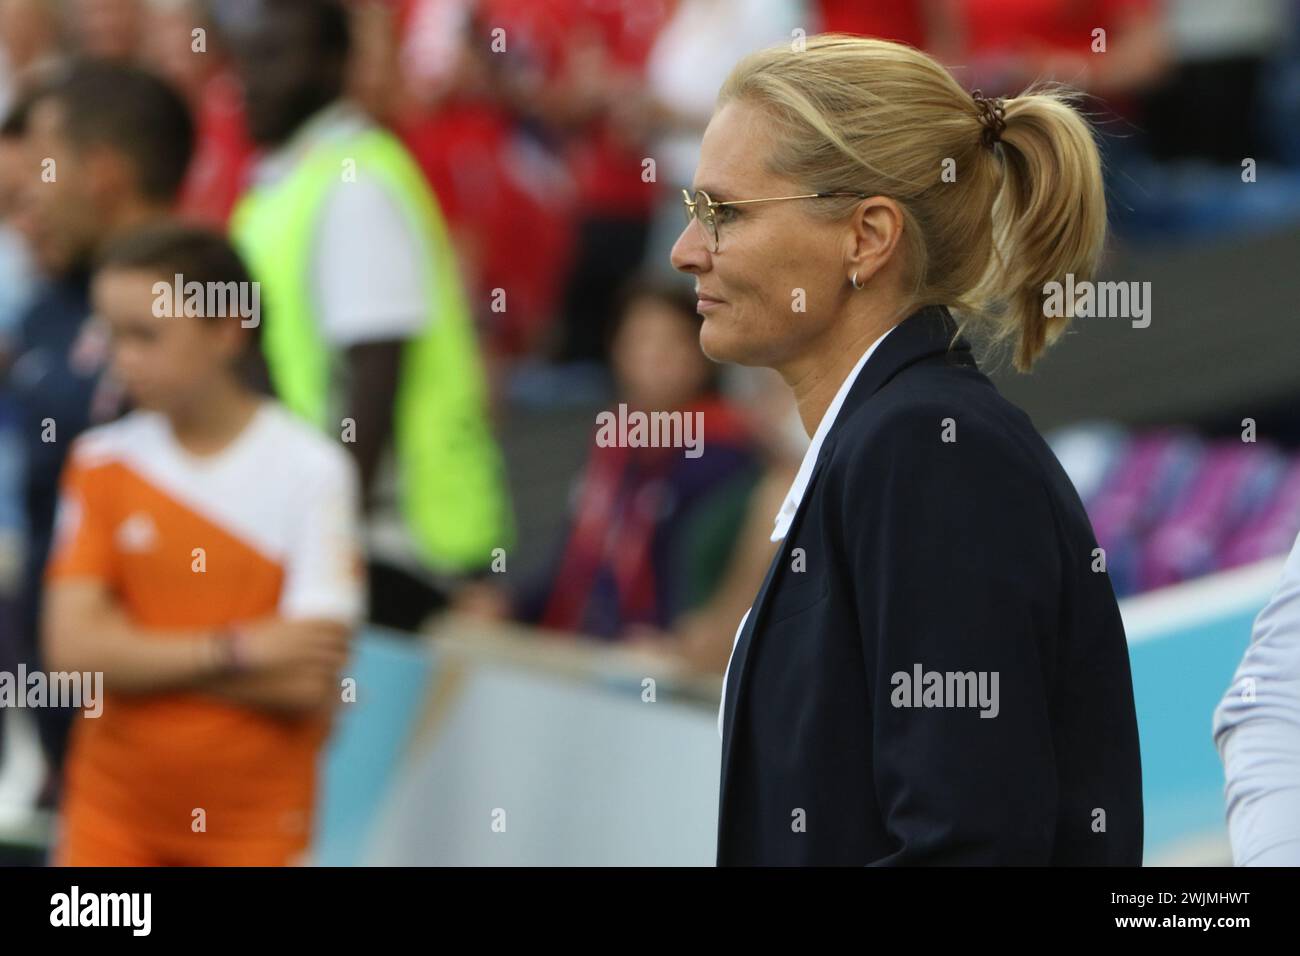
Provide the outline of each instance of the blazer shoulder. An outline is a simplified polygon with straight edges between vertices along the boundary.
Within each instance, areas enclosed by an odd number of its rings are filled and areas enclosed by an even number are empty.
[[[999,394],[989,381],[977,370],[935,369],[926,374],[901,375],[885,385],[842,423],[826,461],[828,491],[839,487],[846,503],[878,487],[900,507],[910,500],[918,507],[994,512],[1019,511],[1035,520],[1053,523],[1049,514],[1060,509],[1063,492],[1053,468],[1056,460],[1025,414]]]
[[[987,378],[973,368],[929,368],[906,369],[845,418],[835,442],[851,454],[854,449],[871,449],[875,452],[933,451],[936,445],[952,447],[946,450],[960,454],[966,452],[1023,460],[1023,438],[1037,433],[1023,412],[1000,395]]]

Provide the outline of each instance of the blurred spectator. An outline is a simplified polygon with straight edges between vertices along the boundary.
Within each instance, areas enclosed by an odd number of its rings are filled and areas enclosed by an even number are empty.
[[[1243,442],[1239,436],[1210,442],[1186,431],[1150,430],[1131,433],[1111,423],[1087,423],[1056,431],[1050,442],[1079,492],[1105,554],[1106,569],[1117,595],[1123,597],[1284,554],[1300,529],[1300,454],[1287,454],[1267,442]]]
[[[29,251],[30,229],[24,195],[30,168],[27,150],[23,138],[27,108],[26,103],[18,103],[0,123],[0,375],[6,370],[12,358],[17,327],[32,291],[34,269]]]
[[[20,322],[33,293],[32,264],[22,229],[21,198],[30,166],[23,137],[26,110],[20,103],[0,125],[0,671],[6,661],[16,661],[18,638],[17,596],[22,585],[22,539],[26,524],[24,487],[23,444],[20,422],[21,410],[7,373],[16,349]],[[0,751],[3,751],[3,722],[0,718]]]
[[[350,49],[349,21],[341,5],[319,0],[266,0],[248,5],[226,23],[243,88],[250,135],[267,153],[255,168],[253,185],[234,212],[232,230],[260,284],[266,309],[265,351],[276,392],[290,408],[343,439],[358,461],[371,518],[369,531],[371,620],[413,630],[465,576],[487,567],[495,549],[510,546],[511,522],[501,461],[486,416],[485,385],[458,268],[436,200],[405,148],[344,96]]]
[[[527,40],[529,32],[527,7],[467,0],[411,0],[402,27],[401,55],[408,107],[396,127],[428,177],[448,218],[471,289],[471,300],[493,355],[511,359],[537,353],[554,316],[571,255],[574,182],[564,156],[562,139],[535,117],[534,90],[519,78],[532,75]],[[493,29],[506,30],[505,52],[493,52]],[[516,236],[530,237],[529,255],[519,256]]]
[[[402,0],[351,0],[348,8],[352,43],[345,87],[350,98],[364,109],[375,120],[386,125],[392,125],[406,108],[398,27],[398,15]]]
[[[683,0],[657,37],[648,59],[646,87],[623,98],[614,107],[615,118],[630,135],[654,136],[651,154],[656,160],[659,189],[653,237],[648,250],[647,268],[679,282],[683,278],[672,266],[668,255],[683,226],[681,189],[692,185],[703,131],[712,115],[719,87],[737,61],[749,52],[773,44],[792,41],[792,30],[807,29],[808,11],[800,0]]]
[[[637,286],[627,293],[626,306],[620,309],[611,349],[619,402],[631,411],[703,413],[703,453],[689,458],[681,447],[594,446],[576,487],[561,547],[547,570],[510,596],[482,584],[461,602],[459,609],[488,616],[511,616],[549,629],[612,639],[646,633],[629,631],[635,624],[668,631],[690,610],[704,605],[718,590],[737,546],[737,536],[760,466],[744,417],[717,393],[717,368],[700,352],[693,296],[676,287]]]
[[[318,758],[340,697],[340,676],[363,605],[355,463],[334,443],[250,387],[244,374],[259,331],[247,310],[252,282],[237,255],[220,234],[166,224],[134,231],[111,244],[98,261],[92,287],[96,312],[111,331],[113,369],[136,408],[121,420],[91,430],[75,442],[61,483],[57,539],[48,571],[42,647],[53,670],[100,674],[88,719],[76,720],[69,755],[55,863],[69,866],[281,865],[298,861],[311,840]],[[209,292],[197,311],[178,297],[161,307],[156,286],[179,276]],[[239,290],[217,300],[213,288]]]
[[[1218,550],[1219,568],[1232,568],[1282,554],[1300,532],[1300,453],[1292,456],[1270,500],[1266,502],[1238,527],[1231,531]]]
[[[30,666],[36,669],[36,633],[40,610],[40,580],[50,546],[59,477],[71,441],[94,422],[109,419],[119,411],[120,399],[113,383],[101,375],[108,355],[103,327],[90,319],[89,274],[91,261],[105,243],[125,231],[167,215],[174,206],[191,155],[193,130],[185,103],[161,79],[133,67],[81,61],[35,94],[26,118],[27,157],[23,201],[30,209],[33,251],[44,278],[20,324],[9,381],[19,404],[26,472],[25,497],[28,531],[20,634]],[[48,707],[36,713],[50,770],[60,767],[68,714]]]
[[[1229,439],[1208,446],[1194,476],[1173,501],[1158,527],[1154,528],[1145,545],[1139,586],[1144,590],[1154,589],[1212,572],[1219,564],[1218,558],[1230,534],[1261,510],[1276,492],[1285,469],[1285,461],[1275,449]]]
[[[724,674],[732,649],[737,624],[747,612],[770,564],[776,546],[771,540],[773,516],[780,511],[810,441],[800,418],[791,391],[777,373],[766,368],[741,369],[731,393],[757,442],[764,471],[750,497],[735,544],[717,588],[706,602],[679,617],[667,633],[648,626],[633,626],[627,633],[627,641],[682,660],[698,672]]]
[[[423,106],[434,106],[458,87],[482,86],[485,82],[482,76],[482,41],[489,38],[471,32],[471,19],[475,17],[478,0],[404,0],[400,19],[402,30],[400,57],[408,95]],[[467,78],[469,73],[479,74],[474,82]]]
[[[645,160],[650,157],[648,131],[618,120],[625,115],[618,106],[645,84],[647,56],[670,10],[664,0],[623,0],[598,6],[570,0],[558,19],[552,21],[550,42],[558,44],[560,69],[549,98],[552,119],[568,130],[578,198],[574,257],[562,299],[557,357],[564,361],[603,361],[604,345],[614,315],[618,287],[641,266],[646,250],[658,183],[647,180]]]
[[[15,222],[21,193],[28,167],[23,137],[24,111],[20,105],[0,125],[0,671],[12,672],[21,657],[19,602],[23,583],[23,535],[25,531],[23,453],[19,406],[6,374],[16,346],[17,326],[31,294],[30,263],[25,244]],[[0,712],[0,769],[5,766],[5,720]]]
[[[180,212],[187,218],[218,227],[224,227],[238,197],[242,193],[255,150],[246,128],[238,82],[216,30],[199,0],[150,0],[148,26],[142,55],[147,63],[172,82],[188,101],[196,124],[195,154],[182,193]]]
[[[9,113],[17,97],[33,82],[34,78],[57,62],[62,53],[59,46],[61,24],[59,18],[58,5],[50,0],[0,0],[0,115]]]
[[[66,24],[71,34],[75,50],[84,56],[119,61],[133,60],[138,56],[146,22],[145,0],[63,0]]]
[[[982,88],[986,93],[1013,94],[1037,80],[1057,81],[1106,99],[1110,107],[1118,110],[1121,97],[1151,87],[1169,68],[1169,45],[1162,15],[1163,0],[940,0],[933,25],[932,47],[937,56],[959,67],[959,78],[970,88]]]
[[[1260,124],[1269,60],[1288,43],[1294,4],[1288,10],[1288,0],[1255,0],[1248,4],[1224,4],[1215,0],[1167,0],[1169,42],[1176,61],[1168,77],[1148,98],[1143,124],[1147,146],[1156,160],[1194,157],[1237,166],[1246,155],[1261,160],[1275,153]]]

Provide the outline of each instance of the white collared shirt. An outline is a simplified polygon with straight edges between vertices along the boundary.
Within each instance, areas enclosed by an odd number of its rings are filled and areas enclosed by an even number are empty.
[[[771,536],[773,542],[782,541],[786,537],[801,504],[825,439],[832,427],[849,393],[864,367],[876,349],[893,330],[894,326],[873,342],[867,348],[844,380],[825,413],[815,432],[785,499],[774,519],[774,529]],[[730,657],[723,683],[718,715],[718,728],[720,739],[723,734],[723,720],[727,683],[731,662]],[[732,658],[752,607],[742,618],[733,639]]]

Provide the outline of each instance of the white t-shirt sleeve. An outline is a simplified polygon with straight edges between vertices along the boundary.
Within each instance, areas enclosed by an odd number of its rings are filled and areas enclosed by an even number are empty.
[[[310,477],[296,497],[297,515],[286,557],[285,582],[280,601],[280,613],[287,618],[324,618],[355,626],[364,618],[366,603],[365,571],[362,556],[359,479],[354,461],[341,449],[333,448],[311,467]]]
[[[354,182],[340,182],[327,197],[317,233],[313,259],[313,282],[320,328],[327,342],[338,348],[369,342],[411,338],[424,328],[431,316],[429,270],[432,266],[428,238],[420,233],[412,217],[404,213],[395,197],[378,183],[363,176]]]
[[[1229,689],[1214,712],[1213,733],[1224,767],[1228,825],[1235,865],[1300,866],[1300,537],[1296,540],[1275,595],[1255,620],[1251,641]]]

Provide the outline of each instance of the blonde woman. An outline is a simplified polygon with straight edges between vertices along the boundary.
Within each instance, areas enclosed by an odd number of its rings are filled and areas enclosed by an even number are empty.
[[[750,55],[729,75],[705,134],[694,184],[685,194],[689,222],[672,249],[673,266],[696,277],[702,349],[715,360],[775,368],[792,389],[811,445],[776,520],[777,557],[737,633],[719,710],[722,739],[718,864],[1139,864],[1143,825],[1137,728],[1124,630],[1087,517],[1067,477],[1025,414],[1001,397],[973,359],[966,332],[1009,343],[1016,367],[1025,371],[1062,332],[1067,321],[1044,315],[1044,284],[1067,276],[1090,280],[1104,244],[1106,211],[1093,133],[1063,94],[1044,89],[999,101],[966,92],[937,62],[908,46],[827,34]]]

